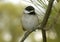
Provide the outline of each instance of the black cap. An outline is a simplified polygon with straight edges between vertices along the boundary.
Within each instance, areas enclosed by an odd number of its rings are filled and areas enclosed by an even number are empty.
[[[33,6],[29,6],[24,9],[29,11],[34,10],[34,7]]]

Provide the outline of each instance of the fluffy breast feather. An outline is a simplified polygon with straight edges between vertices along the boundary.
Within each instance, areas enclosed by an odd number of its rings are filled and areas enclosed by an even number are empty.
[[[29,31],[33,28],[38,25],[39,21],[38,22],[38,17],[35,15],[28,15],[26,14],[22,16],[22,24],[24,29]]]

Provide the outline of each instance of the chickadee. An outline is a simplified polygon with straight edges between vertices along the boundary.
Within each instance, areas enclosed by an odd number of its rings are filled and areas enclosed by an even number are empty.
[[[38,16],[36,15],[34,7],[30,6],[29,6],[25,8],[24,13],[22,17],[22,20],[23,30],[28,31],[30,31],[39,24]]]

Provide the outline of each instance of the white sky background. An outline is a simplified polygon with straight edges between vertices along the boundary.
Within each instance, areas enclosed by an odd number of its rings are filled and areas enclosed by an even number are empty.
[[[2,2],[6,3],[10,3],[9,2],[14,4],[18,4],[18,3],[22,1],[20,0],[2,0]]]
[[[27,2],[24,1],[30,1],[28,0],[23,1],[25,0],[1,0],[0,2],[9,3],[16,4],[23,3],[27,4],[26,3],[30,4]]]

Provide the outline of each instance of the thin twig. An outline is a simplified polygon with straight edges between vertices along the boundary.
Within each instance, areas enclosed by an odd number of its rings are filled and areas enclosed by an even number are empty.
[[[21,41],[19,42],[24,42],[24,41],[30,34],[31,33],[37,29],[41,29],[39,24],[37,27],[35,27],[30,31],[25,32],[25,33]]]

